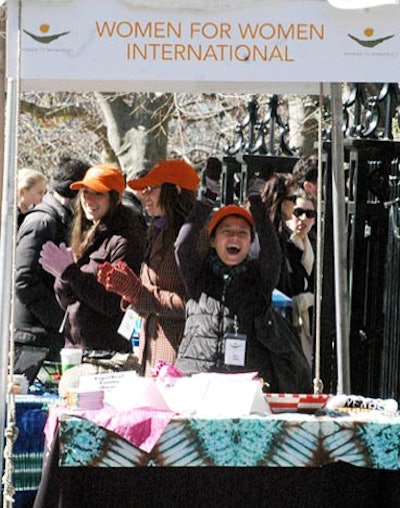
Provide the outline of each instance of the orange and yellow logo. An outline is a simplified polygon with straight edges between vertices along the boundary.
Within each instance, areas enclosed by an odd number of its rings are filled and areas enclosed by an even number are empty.
[[[61,37],[69,34],[70,32],[69,31],[55,34],[51,35],[47,35],[50,29],[50,25],[44,23],[40,25],[39,29],[40,31],[43,35],[38,35],[30,32],[26,30],[23,30],[26,34],[36,41],[43,44],[47,44],[51,43]]]
[[[370,27],[368,27],[364,29],[363,33],[366,39],[362,39],[350,34],[347,35],[353,40],[359,44],[364,47],[372,48],[394,37],[394,35],[391,35],[375,39],[372,39],[372,38],[374,34],[374,29]]]

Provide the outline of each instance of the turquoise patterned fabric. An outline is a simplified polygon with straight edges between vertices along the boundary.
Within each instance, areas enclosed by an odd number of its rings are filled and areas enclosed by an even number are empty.
[[[390,470],[400,470],[400,417],[379,418],[375,421],[361,421],[349,416],[334,418],[299,415],[275,415],[267,417],[223,418],[208,419],[204,418],[176,418],[171,421],[155,448],[149,453],[145,453],[114,433],[108,431],[87,420],[65,415],[60,420],[59,430],[60,446],[60,465],[65,466],[128,467],[147,466],[161,467],[206,466],[229,467],[318,467],[330,463],[340,461],[361,467]]]

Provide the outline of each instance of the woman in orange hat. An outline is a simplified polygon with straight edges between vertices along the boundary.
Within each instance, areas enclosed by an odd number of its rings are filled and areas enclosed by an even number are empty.
[[[262,314],[269,305],[271,294],[279,277],[280,257],[279,246],[272,225],[265,220],[257,220],[257,224],[268,224],[264,231],[259,231],[262,254],[268,249],[268,256],[259,256],[264,262],[249,258],[250,247],[255,234],[255,223],[252,213],[237,205],[227,205],[213,214],[208,224],[210,249],[206,257],[197,252],[196,239],[208,218],[213,206],[203,202],[199,202],[184,228],[177,244],[177,255],[182,274],[189,292],[185,333],[179,351],[175,366],[186,374],[207,371],[228,372],[251,371],[260,371],[261,365],[253,355],[256,350],[253,346],[254,338],[251,332],[253,316],[258,313]],[[261,219],[262,210],[257,210]]]
[[[182,229],[176,244],[176,252],[180,267],[189,295],[186,310],[187,318],[184,336],[174,365],[186,375],[204,371],[225,372],[256,372],[270,384],[274,381],[268,352],[257,336],[257,320],[261,321],[270,305],[272,292],[278,280],[281,262],[281,253],[277,236],[260,195],[262,188],[257,182],[249,187],[248,196],[251,211],[235,204],[224,206],[209,217],[219,192],[215,181],[209,175],[206,167],[205,177],[206,189]],[[210,247],[206,254],[198,251],[195,241],[207,222]],[[248,255],[257,230],[261,250],[257,258],[252,258]]]
[[[170,363],[174,362],[183,334],[185,319],[186,290],[175,260],[174,245],[179,231],[195,202],[199,178],[194,168],[182,160],[163,160],[158,163],[143,177],[128,182],[129,186],[138,193],[146,212],[151,218],[149,233],[149,244],[139,279],[127,266],[121,264],[116,266],[111,263],[104,264],[98,274],[98,280],[109,290],[123,296],[122,304],[128,311],[133,310],[144,319],[140,333],[139,358],[144,376],[152,376],[158,360],[163,360]]]
[[[99,266],[105,262],[124,262],[131,267],[134,272],[139,273],[146,245],[145,231],[133,211],[121,204],[121,199],[125,186],[125,179],[119,168],[105,164],[99,164],[88,169],[83,179],[70,185],[71,189],[79,191],[76,212],[72,228],[70,249],[63,244],[58,246],[51,242],[45,244],[42,249],[40,262],[44,269],[56,277],[55,290],[59,304],[66,311],[65,326],[66,346],[77,346],[90,351],[101,351],[108,356],[115,352],[131,352],[131,343],[118,333],[123,314],[118,296],[105,290],[104,286],[97,281]]]

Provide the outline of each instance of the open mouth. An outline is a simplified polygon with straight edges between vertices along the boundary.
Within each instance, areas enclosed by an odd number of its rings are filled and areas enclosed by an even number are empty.
[[[240,252],[240,248],[237,246],[228,246],[226,249],[229,254],[234,255],[239,253]]]

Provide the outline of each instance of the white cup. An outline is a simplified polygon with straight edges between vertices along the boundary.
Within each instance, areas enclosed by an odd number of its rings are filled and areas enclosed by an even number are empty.
[[[29,383],[25,375],[16,375],[14,374],[12,378],[13,382],[12,383],[12,392],[15,396],[19,394],[24,395],[28,394]],[[11,380],[11,376],[8,377],[9,384]]]
[[[79,348],[64,348],[60,350],[61,361],[61,365],[62,373],[65,373],[69,369],[78,365],[82,363],[82,358],[83,350]]]

